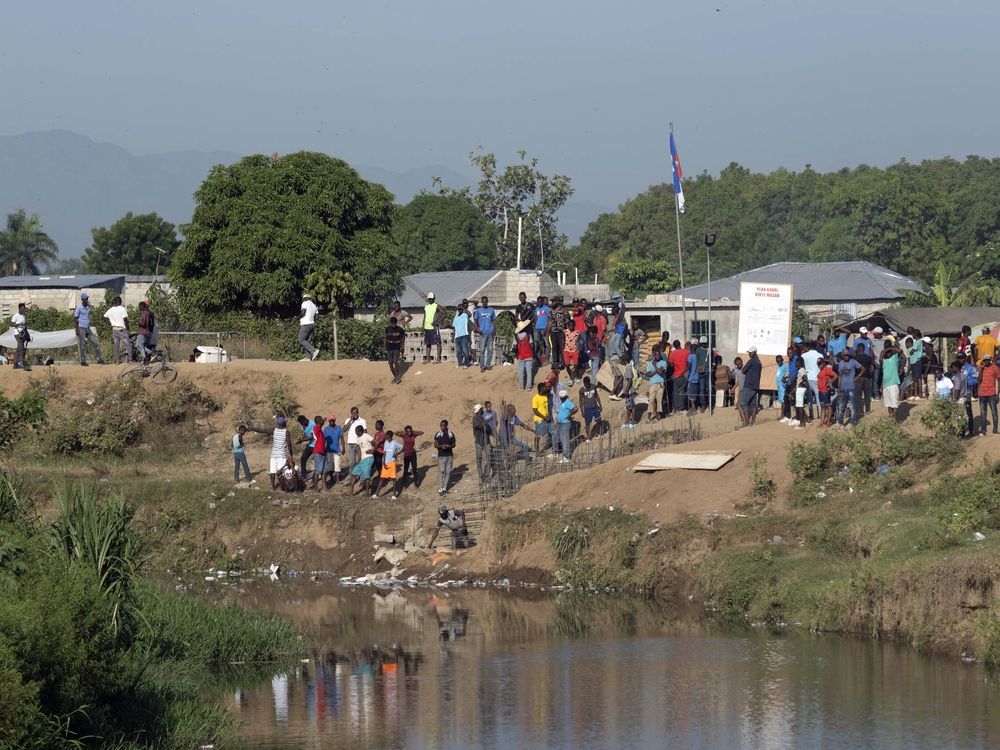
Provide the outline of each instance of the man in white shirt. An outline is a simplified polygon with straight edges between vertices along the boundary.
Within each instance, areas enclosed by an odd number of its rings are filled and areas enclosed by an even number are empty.
[[[804,363],[804,368],[806,372],[810,391],[812,396],[809,406],[810,416],[811,416],[813,402],[819,407],[819,394],[818,379],[820,368],[819,362],[822,358],[822,354],[809,342],[804,342],[802,345],[804,350],[800,355]]]
[[[315,322],[318,309],[310,294],[304,292],[300,310],[300,327],[298,341],[308,355],[299,361],[317,360],[320,350],[312,345],[315,333]]]
[[[25,303],[19,303],[18,308],[18,312],[11,317],[11,322],[12,326],[15,330],[15,338],[17,343],[15,363],[13,367],[30,371],[31,369],[26,360],[26,346],[28,338],[28,333],[26,321],[26,307]]]
[[[367,424],[365,419],[360,417],[358,407],[355,406],[350,409],[350,417],[344,425],[344,433],[346,437],[346,441],[348,464],[348,473],[365,457],[360,454],[359,437],[356,433],[356,427],[360,425],[367,431]]]
[[[112,306],[106,311],[103,317],[107,319],[112,328],[113,338],[113,356],[116,364],[122,364],[120,353],[125,355],[124,362],[132,361],[132,348],[131,344],[127,309],[122,303],[121,296],[115,296]]]

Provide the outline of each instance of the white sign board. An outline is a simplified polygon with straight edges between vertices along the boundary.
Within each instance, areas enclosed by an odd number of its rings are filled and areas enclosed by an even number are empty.
[[[749,282],[741,282],[738,339],[738,351],[745,354],[751,346],[756,346],[759,355],[785,355],[791,338],[791,325],[793,298],[793,285]]]

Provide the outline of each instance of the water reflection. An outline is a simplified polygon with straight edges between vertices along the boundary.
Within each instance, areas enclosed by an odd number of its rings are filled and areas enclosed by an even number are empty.
[[[349,591],[331,585],[307,583],[291,587],[255,587],[240,597],[246,604],[282,613],[301,624],[311,644],[309,663],[262,684],[245,686],[233,696],[231,707],[246,724],[244,733],[252,748],[533,748],[646,747],[765,748],[983,748],[1000,746],[1000,717],[989,709],[1000,695],[981,670],[919,656],[910,650],[834,638],[709,633],[668,613],[628,600],[508,596],[484,591]]]

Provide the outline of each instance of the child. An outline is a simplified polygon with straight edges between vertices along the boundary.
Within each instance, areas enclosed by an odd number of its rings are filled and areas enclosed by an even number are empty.
[[[385,434],[385,439],[383,445],[383,462],[378,475],[374,479],[374,488],[371,495],[371,499],[376,499],[379,494],[382,480],[388,480],[393,488],[391,500],[396,501],[402,489],[402,478],[397,467],[397,457],[403,450],[403,444],[395,439],[393,431],[389,430]]]
[[[628,360],[623,373],[623,379],[624,399],[626,410],[626,422],[619,429],[634,429],[636,422],[636,400],[638,385],[641,381],[641,377],[631,360]]]
[[[240,467],[242,466],[246,476],[247,483],[253,482],[244,449],[244,438],[247,430],[246,425],[239,425],[237,433],[233,435],[232,442],[232,451],[234,459],[234,482],[238,483],[240,478]]]
[[[838,377],[832,365],[824,357],[817,361],[820,369],[817,379],[821,416],[821,426],[831,427],[833,423],[833,405],[832,398],[834,384]]]

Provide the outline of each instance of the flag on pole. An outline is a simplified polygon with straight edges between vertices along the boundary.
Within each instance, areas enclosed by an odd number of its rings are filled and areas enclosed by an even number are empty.
[[[682,172],[679,156],[672,130],[670,131],[669,142],[671,156],[673,181],[674,190],[677,197],[679,212],[684,214],[685,208],[685,200],[681,184]]]

